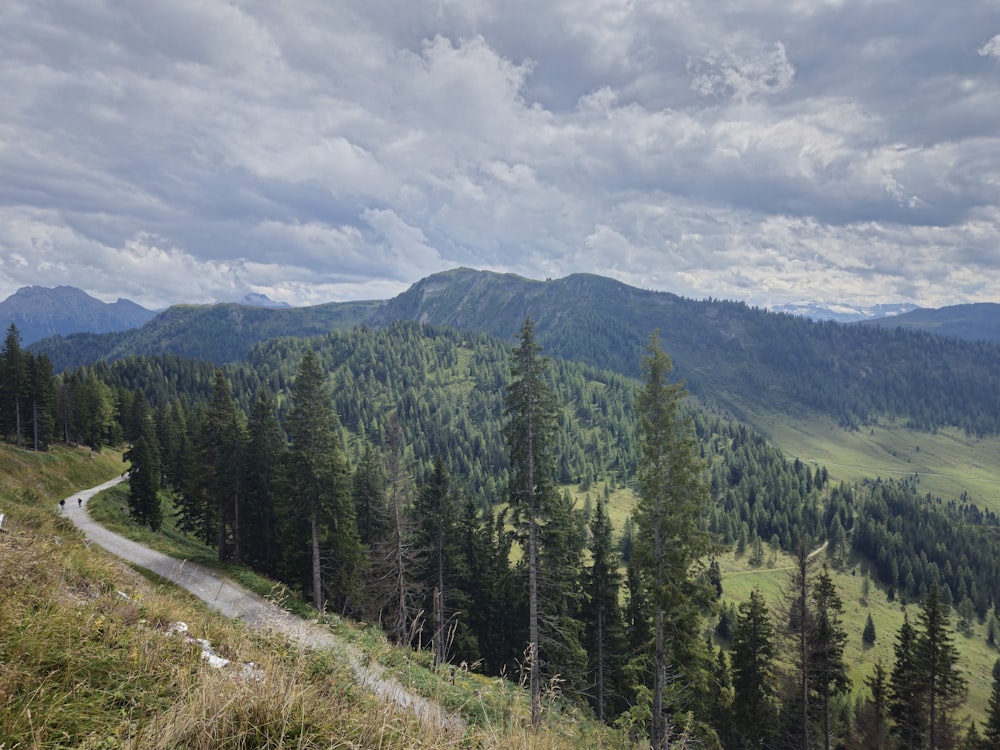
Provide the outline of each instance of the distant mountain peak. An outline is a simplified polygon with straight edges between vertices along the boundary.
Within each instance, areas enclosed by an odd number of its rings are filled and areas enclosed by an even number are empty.
[[[37,286],[27,286],[20,289],[0,304],[0,329],[5,330],[12,324],[16,325],[25,346],[41,339],[57,335],[67,335],[73,333],[107,333],[142,327],[155,313],[129,300],[120,298],[114,303],[104,303],[76,287],[60,286],[52,288]]]
[[[888,303],[862,306],[833,302],[803,302],[779,305],[770,308],[771,312],[784,313],[819,321],[832,321],[844,323],[850,323],[892,317],[920,309],[917,305],[910,303]]]

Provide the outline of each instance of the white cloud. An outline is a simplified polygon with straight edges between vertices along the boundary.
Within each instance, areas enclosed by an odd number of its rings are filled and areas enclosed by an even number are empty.
[[[139,5],[8,0],[0,13],[0,296],[22,285],[66,283],[155,306],[171,301],[205,301],[254,290],[294,303],[379,296],[453,264],[510,271],[537,277],[589,271],[693,296],[733,297],[760,303],[833,295],[844,301],[907,298],[925,304],[995,298],[1000,279],[994,207],[1000,176],[1000,83],[994,75],[1000,36],[984,41],[982,29],[1000,29],[1000,6],[979,3],[960,14],[930,0],[911,2],[903,24],[894,5],[848,0],[825,2],[636,3],[631,0],[495,0],[374,3],[355,0],[149,1]]]
[[[718,51],[711,51],[702,56],[689,60],[688,67],[692,88],[702,95],[720,98],[730,98],[742,103],[759,96],[781,93],[789,87],[795,75],[795,69],[789,61],[784,44],[777,42],[767,47],[754,45],[747,49],[735,49],[729,48]]]
[[[982,56],[988,56],[1000,60],[1000,34],[994,36],[983,45],[979,50],[979,54]]]

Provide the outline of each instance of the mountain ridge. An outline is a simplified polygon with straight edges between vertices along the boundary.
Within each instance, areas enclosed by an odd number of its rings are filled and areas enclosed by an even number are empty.
[[[77,333],[104,333],[121,331],[140,327],[153,318],[155,312],[147,309],[128,299],[120,298],[114,303],[104,303],[76,287],[62,286],[51,288],[27,285],[0,303],[0,325],[5,332],[14,323],[21,335],[22,344],[27,345],[50,336]]]
[[[403,320],[482,333],[512,343],[526,316],[532,317],[538,342],[549,356],[572,360],[639,379],[648,341],[655,330],[689,390],[741,417],[759,406],[788,413],[819,412],[851,430],[885,416],[902,418],[906,425],[927,431],[951,425],[977,435],[1000,432],[1000,346],[984,342],[965,342],[915,331],[814,321],[714,298],[695,302],[666,292],[642,290],[605,277],[585,273],[542,281],[507,274],[459,268],[428,276],[390,300],[327,304],[309,308],[265,309],[228,303],[205,306],[176,306],[162,312],[142,328],[113,334],[81,334],[37,342],[31,349],[48,355],[56,371],[132,355],[171,355],[203,359],[220,365],[244,359],[254,343],[282,337],[310,337],[364,325],[379,328]]]

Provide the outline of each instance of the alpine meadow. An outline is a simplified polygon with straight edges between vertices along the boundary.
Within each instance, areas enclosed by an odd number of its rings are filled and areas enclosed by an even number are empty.
[[[463,268],[427,277],[393,300],[268,310],[232,304],[171,307],[129,331],[59,335],[23,345],[16,325],[8,326],[0,357],[0,456],[6,465],[0,492],[0,706],[0,748],[278,747],[795,748],[982,750],[1000,747],[1000,346],[907,327],[816,322],[720,300],[694,301],[585,274],[545,282]],[[125,473],[127,482],[96,497],[88,512],[113,530],[181,559],[209,565],[327,630],[455,717],[458,728],[429,728],[412,712],[379,702],[331,647],[297,650],[278,636],[224,620],[151,573],[145,580],[97,549],[60,516],[60,498]],[[163,636],[171,621],[198,621],[228,660],[266,664],[266,679],[228,683],[186,646]]]

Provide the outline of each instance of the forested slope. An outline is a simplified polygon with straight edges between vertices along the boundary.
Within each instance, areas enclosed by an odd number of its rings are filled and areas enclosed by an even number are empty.
[[[243,360],[252,344],[280,336],[300,337],[347,329],[362,322],[377,329],[403,319],[489,334],[509,343],[526,314],[533,318],[539,343],[551,355],[637,378],[641,355],[651,333],[659,329],[665,347],[691,392],[739,415],[756,411],[822,413],[849,430],[888,417],[923,431],[953,426],[977,436],[1000,434],[1000,346],[994,343],[964,341],[923,332],[812,321],[718,300],[693,301],[665,293],[640,290],[600,276],[581,274],[544,282],[488,272],[459,269],[428,277],[394,299],[381,303],[347,303],[288,310],[269,310],[231,305],[171,308],[137,331],[100,336],[78,335],[39,342],[31,350],[48,355],[57,372],[78,365],[136,354],[173,354],[222,363]]]

